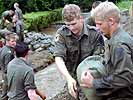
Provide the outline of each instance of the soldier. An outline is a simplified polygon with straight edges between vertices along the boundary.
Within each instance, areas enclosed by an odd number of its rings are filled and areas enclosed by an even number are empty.
[[[105,1],[107,2],[105,2],[101,3],[98,7],[95,8],[94,12],[94,16],[96,25],[103,33],[108,39],[108,46],[109,50],[105,49],[105,53],[107,50],[107,55],[105,55],[107,59],[106,58],[105,69],[105,74],[98,78],[95,78],[91,72],[90,74],[90,70],[85,70],[87,71],[82,72],[81,77],[81,86],[86,88],[87,89],[93,88],[96,92],[96,95],[100,97],[103,97],[103,100],[133,100],[133,56],[133,38],[126,32],[120,27],[120,11],[116,5],[114,3]],[[90,93],[86,93],[84,94],[88,94]]]
[[[19,20],[17,15],[14,15],[13,18],[12,22],[13,24],[13,30],[10,31],[15,32],[18,36],[19,37],[19,41],[24,41],[24,22],[23,24],[22,20]]]
[[[7,96],[8,94],[9,99],[7,100],[39,100],[38,96],[39,94],[42,99],[43,100],[47,99],[46,98],[45,95],[41,94],[37,89],[35,85],[34,79],[34,75],[32,67],[27,63],[28,53],[29,49],[27,44],[23,42],[19,42],[19,44],[18,42],[15,48],[16,58],[15,58],[8,64],[7,71],[8,87],[9,90]]]
[[[58,28],[55,39],[55,61],[59,70],[65,78],[67,82],[69,92],[75,99],[78,98],[81,100],[85,100],[81,97],[82,94],[79,88],[79,92],[76,91],[78,91],[77,89],[76,74],[76,70],[79,63],[87,57],[93,55],[99,55],[103,53],[103,45],[104,47],[103,39],[100,33],[98,33],[94,27],[91,27],[84,23],[83,21],[83,17],[81,15],[80,7],[74,4],[68,4],[70,5],[65,5],[62,12],[62,16],[66,25],[62,26],[59,30]]]
[[[8,100],[7,93],[8,86],[7,83],[7,65],[14,57],[14,48],[16,44],[16,40],[17,38],[15,34],[11,33],[9,34],[8,34],[5,36],[6,42],[5,46],[2,47],[0,51],[0,65],[2,72],[2,78],[4,81],[2,88],[2,93],[1,100]]]
[[[11,21],[12,23],[12,16],[14,15],[14,11],[12,10],[6,10],[8,11],[4,11],[2,14],[1,19],[1,29],[6,28],[6,24],[10,23]]]
[[[22,10],[19,8],[19,4],[18,3],[14,3],[15,13],[15,15],[17,15],[19,20],[22,20],[23,18]]]
[[[96,26],[93,16],[93,10],[102,2],[100,1],[96,1],[92,4],[92,8],[90,12],[90,16],[89,17],[85,19],[85,23],[87,23],[87,24],[92,26]]]

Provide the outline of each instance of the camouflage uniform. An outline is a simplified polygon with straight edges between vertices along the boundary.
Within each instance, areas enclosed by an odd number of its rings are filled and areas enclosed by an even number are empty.
[[[9,22],[12,22],[11,16],[9,14],[10,11],[5,11],[2,13],[1,20],[1,29],[5,28],[5,27],[9,24]],[[3,17],[9,21],[8,23],[7,23],[3,20]],[[6,26],[5,24],[6,24],[7,24]]]
[[[13,30],[12,31],[16,33],[18,35],[19,39],[19,41],[24,41],[24,23],[20,20],[19,20],[14,24],[16,24],[13,28]]]
[[[133,51],[133,38],[127,33],[120,28],[118,28],[116,32],[113,33],[111,38],[108,40],[108,44],[109,52],[105,49],[107,55],[105,55],[107,59],[105,60],[107,61],[105,64],[105,74],[101,77],[103,78],[95,78],[93,81],[93,88],[96,92],[96,95],[99,96],[103,97],[103,100],[133,100],[133,64],[132,59],[133,61],[131,54],[132,54],[131,48]]]
[[[28,91],[30,89],[36,89],[35,82],[33,69],[31,67],[26,61],[21,58],[17,58],[17,57],[13,59],[8,65],[7,72],[8,83],[9,89],[8,87],[9,91],[8,94],[7,94],[9,98],[9,100],[30,100],[28,96],[27,90]]]
[[[16,8],[15,13],[15,15],[17,15],[19,20],[22,20],[23,18],[22,10],[20,8]]]
[[[84,20],[86,24],[87,24],[91,26],[96,26],[95,22],[92,16],[90,16],[88,17]]]
[[[81,31],[81,36],[78,38],[74,35],[73,34],[65,25],[60,28],[57,32],[55,39],[55,56],[58,57],[62,57],[64,60],[67,68],[71,75],[75,78],[76,78],[76,70],[79,63],[87,57],[93,55],[103,54],[104,48],[103,50],[104,42],[101,34],[97,32],[95,28],[89,26],[84,23],[83,26],[82,33]]]
[[[14,58],[14,52],[13,48],[6,46],[2,47],[2,49],[0,51],[0,65],[2,72],[2,78],[4,81],[2,88],[2,93],[1,100],[7,100],[7,92],[8,88],[7,81],[7,66],[10,61]]]

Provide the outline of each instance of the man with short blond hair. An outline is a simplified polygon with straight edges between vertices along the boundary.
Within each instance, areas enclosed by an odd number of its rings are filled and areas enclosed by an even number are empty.
[[[12,33],[7,34],[5,35],[6,43],[1,49],[0,52],[0,65],[2,72],[2,78],[4,81],[3,85],[2,86],[2,91],[1,100],[8,100],[7,91],[8,91],[7,78],[7,66],[10,61],[14,58],[14,48],[16,44],[16,40],[18,39],[17,35]]]
[[[120,27],[120,11],[116,5],[114,3],[105,1],[107,2],[105,2],[101,3],[98,7],[95,8],[94,13],[95,22],[98,29],[103,32],[104,36],[106,36],[108,40],[107,42],[109,50],[105,49],[105,51],[107,55],[105,55],[106,57],[105,70],[105,74],[101,73],[103,75],[99,78],[95,78],[91,72],[89,70],[82,72],[81,77],[81,86],[86,88],[87,89],[93,88],[96,92],[96,95],[100,97],[103,97],[103,100],[133,100],[133,56],[133,38],[126,32]]]
[[[62,16],[65,22],[66,21],[71,21],[75,18],[80,18],[82,16],[80,15],[81,13],[79,6],[78,6],[74,4],[69,4],[71,5],[66,5],[63,10],[62,13],[63,16]]]

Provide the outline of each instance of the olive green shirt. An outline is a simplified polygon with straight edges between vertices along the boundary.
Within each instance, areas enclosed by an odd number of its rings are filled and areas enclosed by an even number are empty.
[[[5,11],[2,13],[2,17],[6,17],[9,16],[9,11]]]
[[[133,38],[126,32],[123,29],[119,28],[118,28],[116,32],[113,33],[111,38],[109,39],[108,44],[109,48],[107,65],[105,67],[106,71],[106,75],[105,75],[100,79],[94,79],[93,84],[93,86],[96,90],[97,95],[102,96],[108,96],[112,98],[121,98],[119,97],[127,98],[125,97],[130,98],[131,96],[133,100],[133,64],[131,56],[131,48],[133,51]],[[121,99],[119,99],[117,100],[121,100]],[[130,99],[127,99],[126,100],[129,100]],[[115,99],[110,99],[113,100]],[[122,100],[125,100],[123,99]]]
[[[104,42],[101,34],[99,33],[98,32],[95,27],[88,26],[88,25],[84,23],[83,26],[83,28],[80,36],[77,38],[65,25],[63,26],[59,29],[58,30],[56,34],[55,41],[55,53],[54,51],[55,57],[62,57],[64,60],[68,70],[71,73],[76,73],[76,70],[79,63],[87,57],[92,55],[96,55],[103,54],[104,50]]]
[[[22,20],[23,18],[22,10],[20,8],[16,8],[15,13],[15,15],[17,15],[19,20]]]
[[[9,98],[8,100],[30,100],[28,96],[27,90],[28,91],[30,89],[36,89],[34,77],[34,73],[32,68],[31,67],[26,61],[21,58],[14,58],[8,65],[7,70],[8,86],[8,90],[9,88],[8,94],[7,94]]]
[[[3,17],[9,21],[12,22],[12,21],[11,17],[9,13],[11,12],[9,11],[4,11],[2,14],[1,19],[3,19]]]
[[[5,47],[4,45],[1,49],[0,47],[0,66],[3,72],[6,73],[7,73],[7,66],[10,61],[14,58],[14,49],[11,47],[5,45]]]
[[[86,24],[90,25],[91,26],[96,26],[94,19],[92,16],[87,17],[85,20],[84,20]]]

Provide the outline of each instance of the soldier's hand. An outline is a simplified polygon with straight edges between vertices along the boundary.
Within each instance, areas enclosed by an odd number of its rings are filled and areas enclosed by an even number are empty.
[[[76,80],[72,78],[68,79],[67,83],[68,81],[68,86],[69,92],[75,99],[77,97],[76,90],[77,92]]]

